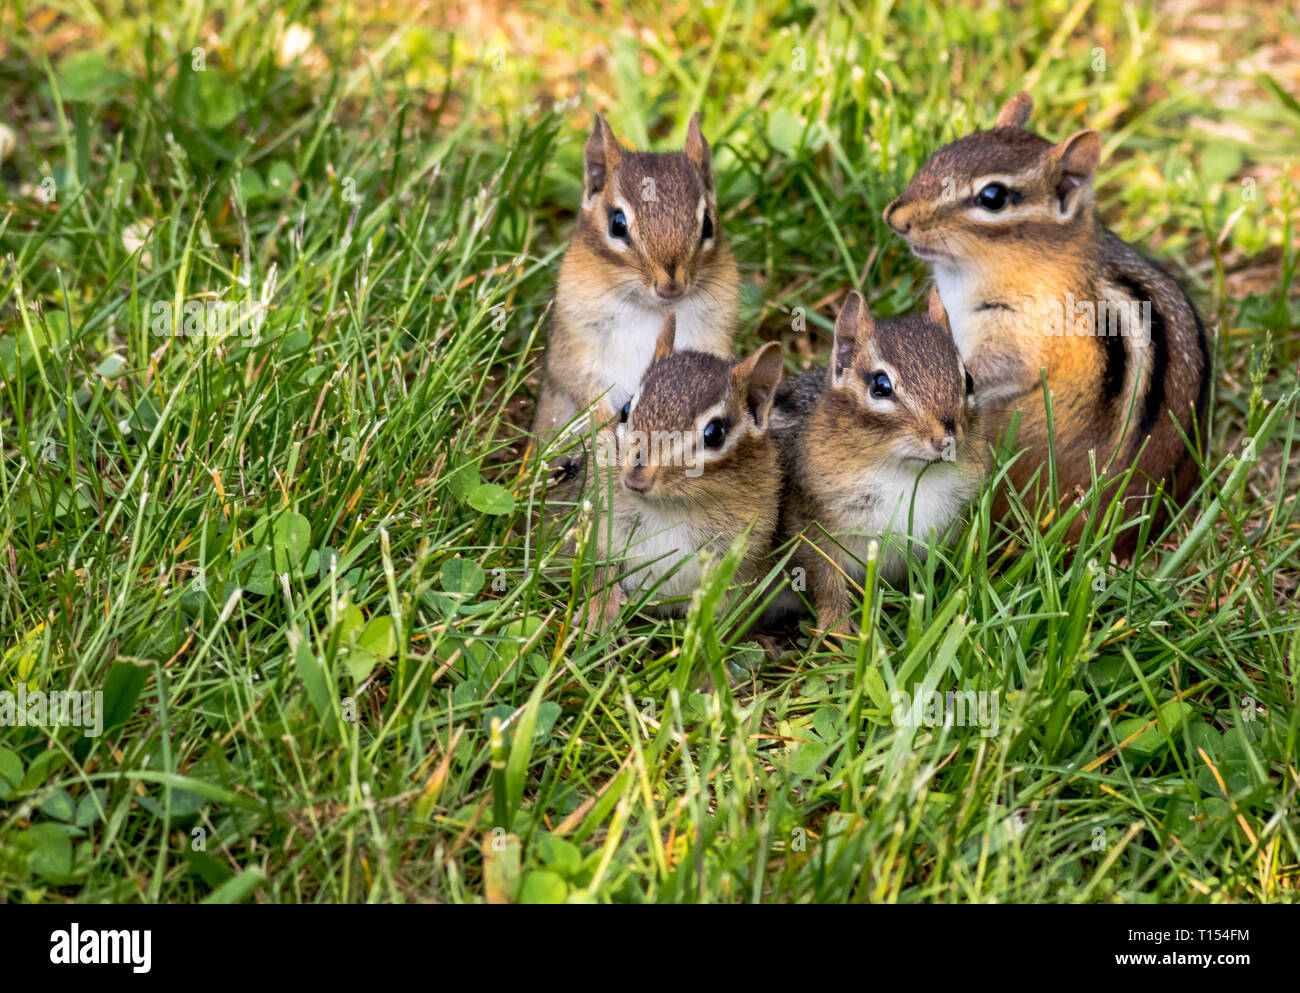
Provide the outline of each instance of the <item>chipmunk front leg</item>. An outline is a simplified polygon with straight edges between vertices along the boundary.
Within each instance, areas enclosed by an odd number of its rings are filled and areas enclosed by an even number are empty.
[[[592,582],[593,596],[589,598],[584,609],[584,624],[588,633],[594,635],[610,628],[617,622],[623,605],[627,602],[628,596],[618,581],[616,571],[608,566],[594,570]]]
[[[834,563],[821,553],[817,553],[816,561],[810,563],[809,576],[812,586],[817,626],[825,635],[840,638],[852,636],[854,629],[851,616],[853,604],[846,575]]]

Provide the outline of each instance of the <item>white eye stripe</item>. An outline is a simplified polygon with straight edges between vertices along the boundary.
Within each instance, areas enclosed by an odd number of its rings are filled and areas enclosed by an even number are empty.
[[[889,377],[893,388],[898,389],[900,377],[896,368],[892,364],[885,360],[869,345],[865,356],[870,366],[868,372],[873,374],[878,371],[886,373]]]
[[[702,444],[703,434],[709,423],[715,419],[727,419],[728,408],[726,402],[722,401],[714,405],[696,419],[696,433]],[[729,444],[734,432],[730,429],[733,425],[728,428],[727,443]]]
[[[967,215],[981,223],[994,225],[1018,222],[1028,219],[1054,219],[1060,215],[1053,211],[1050,204],[1039,202],[1014,205],[1008,204],[1004,207],[995,211],[973,204],[968,208]]]
[[[896,400],[905,400],[907,395],[897,371],[891,364],[877,358],[874,353],[869,352],[868,357],[871,362],[871,368],[866,370],[867,378],[863,380],[859,372],[859,377],[862,381],[866,398],[869,404],[879,409],[889,409],[895,406]],[[877,372],[882,372],[888,377],[894,398],[873,396],[873,385],[874,377]]]
[[[701,430],[712,419],[725,416],[727,412],[727,405],[726,401],[721,401],[711,407],[697,418],[697,425]]]
[[[695,442],[698,455],[713,459],[726,455],[734,445],[741,432],[736,424],[728,423],[723,443],[719,448],[707,448],[704,443],[704,433],[707,427],[713,420],[718,419],[729,422],[727,401],[721,401],[710,408],[696,420]]]
[[[1020,191],[1035,184],[1040,174],[1038,168],[1033,168],[1014,174],[990,174],[973,179],[965,191],[967,196],[972,197],[989,184],[996,183],[1004,186],[1013,191]]]
[[[610,247],[619,252],[625,252],[629,250],[631,241],[636,229],[636,223],[635,214],[621,198],[613,201],[612,206],[614,210],[623,214],[628,232],[628,238],[624,239],[610,234],[610,221],[612,216],[607,210],[604,217],[602,228],[606,242]]]
[[[718,228],[718,218],[715,211],[711,211],[708,195],[701,197],[697,209],[697,226],[701,232],[701,243],[705,245],[711,245],[715,240]],[[704,224],[707,218],[711,222],[712,228],[707,237],[704,234]]]
[[[1002,174],[990,174],[976,178],[959,191],[952,191],[950,197],[957,205],[982,210],[987,214],[1005,215],[1008,207],[1013,208],[1023,196],[1023,191],[1033,186],[1037,178],[1037,172],[1022,172],[1014,175]],[[1008,193],[1003,206],[993,210],[983,207],[978,200],[979,194],[990,185],[1002,186]]]

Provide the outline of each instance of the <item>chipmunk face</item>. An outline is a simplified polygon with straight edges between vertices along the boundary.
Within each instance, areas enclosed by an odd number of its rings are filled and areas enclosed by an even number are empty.
[[[780,346],[772,341],[739,364],[696,351],[674,352],[675,317],[670,314],[658,339],[654,362],[647,370],[636,393],[620,411],[616,428],[622,489],[638,499],[699,504],[734,499],[736,488],[752,484],[752,473],[765,468],[770,472],[775,450],[767,431],[770,408],[782,374]]]
[[[1090,223],[1094,201],[1092,177],[1100,156],[1100,140],[1095,131],[1080,131],[1057,145],[1024,128],[1032,109],[1032,100],[1023,92],[1001,109],[994,130],[977,132],[941,148],[925,164],[902,193],[885,208],[884,221],[905,238],[916,255],[941,267],[960,270],[1008,266],[1023,258],[1027,247],[1053,246],[1053,251],[1068,247],[1072,233]]]
[[[838,404],[839,416],[851,418],[857,430],[867,433],[866,446],[874,450],[882,449],[899,461],[954,461],[975,413],[974,383],[959,357],[938,293],[931,291],[929,316],[911,316],[875,324],[860,293],[850,292],[836,323],[834,351],[828,372],[830,397]]]
[[[604,118],[599,116],[585,149],[584,195],[578,235],[617,287],[659,307],[668,307],[695,291],[707,292],[709,264],[717,258],[723,245],[711,168],[711,150],[701,133],[697,113],[691,120],[683,153],[637,153],[622,149]]]

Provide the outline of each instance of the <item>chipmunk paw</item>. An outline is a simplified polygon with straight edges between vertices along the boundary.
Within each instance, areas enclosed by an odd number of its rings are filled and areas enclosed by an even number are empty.
[[[583,623],[588,634],[596,635],[614,626],[618,621],[622,607],[627,601],[627,595],[618,583],[614,584],[585,604]]]

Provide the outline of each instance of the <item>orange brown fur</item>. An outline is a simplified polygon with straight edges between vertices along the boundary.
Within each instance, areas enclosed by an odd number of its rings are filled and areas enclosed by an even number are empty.
[[[745,587],[761,576],[778,520],[781,480],[775,445],[768,431],[768,417],[781,373],[780,345],[771,342],[743,361],[735,362],[702,352],[674,350],[674,321],[670,316],[658,338],[654,360],[618,421],[600,433],[597,450],[615,455],[596,476],[611,508],[609,532],[614,546],[606,550],[606,524],[597,521],[597,539],[604,551],[623,555],[626,573],[616,584],[612,567],[602,570],[596,578],[608,597],[593,626],[610,624],[628,592],[661,583],[660,596],[684,597],[698,585],[701,552],[720,557],[746,529],[750,529],[745,553],[732,582]],[[714,449],[701,444],[707,424],[715,421],[724,425],[722,445]],[[654,609],[681,613],[685,605],[680,601]]]
[[[629,398],[649,362],[658,328],[670,307],[676,314],[680,347],[729,357],[738,303],[739,275],[721,225],[711,170],[711,152],[693,116],[683,152],[645,153],[623,150],[606,121],[599,116],[585,150],[584,194],[577,227],[561,266],[534,429],[546,441],[589,405],[596,404],[598,419],[607,418]],[[626,238],[613,237],[610,229],[616,212],[621,210],[628,230]]]
[[[790,566],[804,569],[821,629],[844,632],[851,606],[849,579],[861,580],[870,543],[877,544],[881,576],[893,582],[906,576],[906,561],[898,546],[908,545],[922,559],[932,532],[944,532],[978,490],[986,459],[977,406],[936,295],[929,315],[873,322],[859,293],[851,291],[837,321],[831,367],[806,373],[779,389],[773,421],[785,482],[779,542],[795,541]],[[873,397],[869,386],[880,371],[890,377],[890,398]]]
[[[1067,501],[1092,485],[1088,453],[1094,451],[1099,475],[1112,477],[1137,464],[1125,495],[1125,516],[1133,516],[1147,509],[1147,494],[1163,479],[1175,496],[1185,496],[1197,477],[1196,462],[1179,433],[1203,445],[1210,360],[1204,329],[1192,304],[1175,279],[1102,226],[1096,217],[1092,177],[1101,148],[1096,132],[1081,131],[1056,145],[1023,127],[1033,103],[1022,93],[1004,108],[994,129],[969,135],[937,151],[886,210],[885,219],[932,267],[992,432],[1003,432],[1016,412],[1021,413],[1015,448],[1021,452],[1008,477],[1017,490],[1026,488],[1037,473],[1044,483],[1050,444],[1040,369],[1052,394],[1058,492]],[[1005,205],[991,211],[980,206],[977,196],[992,181],[1013,194]],[[1116,544],[1120,552],[1131,550],[1137,532],[1129,527]],[[1120,334],[1104,334],[1102,309],[1117,323]],[[1134,321],[1144,301],[1151,319]],[[1076,539],[1084,524],[1081,517],[1072,532]]]

